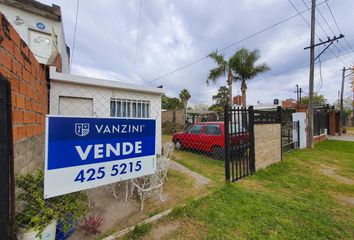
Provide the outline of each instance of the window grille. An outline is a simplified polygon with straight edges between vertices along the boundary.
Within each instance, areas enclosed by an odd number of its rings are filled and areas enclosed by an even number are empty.
[[[138,100],[124,99],[112,98],[110,104],[110,116],[113,117],[126,117],[131,118],[129,117],[138,118],[149,118],[150,114],[150,102],[145,100]]]

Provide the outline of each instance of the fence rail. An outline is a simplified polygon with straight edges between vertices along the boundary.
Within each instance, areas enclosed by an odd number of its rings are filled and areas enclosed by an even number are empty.
[[[281,121],[281,107],[277,107],[277,109],[278,110],[274,111],[254,110],[254,123],[259,124],[265,124],[280,123]]]
[[[299,121],[283,121],[281,125],[281,142],[282,154],[289,152],[295,149],[299,148]]]

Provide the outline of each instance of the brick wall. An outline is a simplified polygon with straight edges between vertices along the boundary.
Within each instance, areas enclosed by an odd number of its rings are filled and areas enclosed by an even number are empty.
[[[326,134],[322,134],[318,136],[314,136],[313,141],[314,139],[314,144],[316,144],[323,141],[327,140],[327,135]]]
[[[45,116],[48,112],[48,93],[47,66],[38,63],[26,44],[20,37],[13,27],[6,19],[4,15],[0,12],[0,73],[11,82],[12,106],[13,136],[14,145],[15,173],[31,171],[43,163],[45,122]],[[59,56],[55,62],[60,70],[61,61]]]
[[[255,159],[256,171],[266,167],[270,165],[281,161],[281,144],[280,140],[281,132],[281,128],[280,124],[255,124],[254,128],[255,146]]]

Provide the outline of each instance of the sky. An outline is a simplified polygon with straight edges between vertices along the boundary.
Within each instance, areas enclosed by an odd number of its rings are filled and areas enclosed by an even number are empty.
[[[77,0],[39,0],[46,4],[55,4],[61,6],[66,41],[73,54],[71,74],[109,79],[141,85],[157,86],[163,85],[168,96],[177,97],[182,88],[187,88],[191,94],[190,104],[212,103],[211,99],[220,86],[226,85],[226,78],[219,78],[215,84],[205,84],[209,71],[217,65],[206,55],[212,51],[229,47],[222,51],[226,59],[242,47],[252,50],[259,49],[261,57],[257,63],[267,63],[272,70],[248,81],[247,104],[271,103],[276,99],[296,98],[296,83],[303,89],[305,97],[308,91],[309,67],[309,50],[304,50],[310,43],[310,29],[304,20],[310,23],[310,14],[307,7],[311,5],[309,0],[241,0],[236,1],[224,0],[213,1],[199,0],[127,0],[81,0],[79,4],[75,44],[73,49],[73,40],[77,6]],[[353,0],[328,0],[328,5],[321,0],[317,0],[316,23],[316,43],[342,33],[345,37],[329,47],[316,63],[314,91],[325,96],[330,104],[337,100],[341,82],[342,68],[354,65],[354,27]],[[302,13],[303,18],[298,15],[258,34],[254,34],[298,13],[290,2]],[[345,83],[345,96],[351,96],[349,76]],[[240,94],[240,82],[235,82],[232,95]],[[324,46],[316,48],[316,55],[323,50]],[[334,15],[334,21],[328,6]]]

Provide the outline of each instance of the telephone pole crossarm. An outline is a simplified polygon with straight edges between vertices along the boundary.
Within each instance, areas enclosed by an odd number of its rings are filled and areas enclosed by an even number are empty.
[[[333,39],[329,39],[326,41],[315,44],[304,48],[304,50],[309,49],[312,47],[313,48],[314,48],[321,45],[328,43],[333,42],[342,38],[344,38],[344,35],[342,34],[341,33],[339,37],[336,37],[336,35]]]

